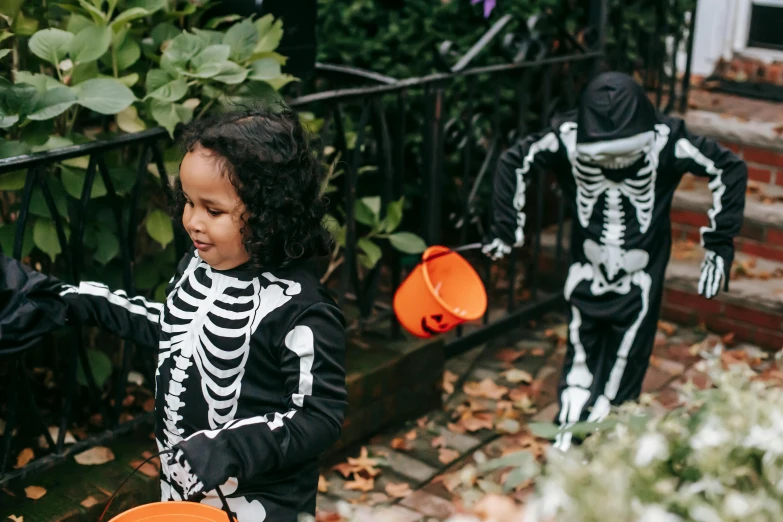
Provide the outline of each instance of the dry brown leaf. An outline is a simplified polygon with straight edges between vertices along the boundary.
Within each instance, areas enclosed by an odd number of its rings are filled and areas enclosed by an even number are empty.
[[[504,348],[494,353],[495,358],[509,364],[513,363],[517,359],[523,356],[526,353],[523,349],[522,351],[509,348]]]
[[[498,385],[490,379],[487,378],[479,382],[468,382],[463,387],[464,392],[468,395],[474,397],[481,397],[496,400],[500,399],[510,391],[506,387]]]
[[[390,483],[385,486],[385,491],[388,496],[394,498],[404,498],[412,493],[409,483]]]
[[[721,339],[724,345],[732,345],[734,342],[736,334],[733,332],[724,335]]]
[[[343,519],[339,513],[335,512],[317,511],[315,518],[315,522],[341,522]]]
[[[467,430],[462,426],[460,424],[454,423],[449,423],[448,422],[447,427],[451,432],[459,434],[465,434]]]
[[[319,477],[318,488],[318,492],[323,493],[327,493],[328,491],[329,482],[327,481],[325,477],[321,474]]]
[[[499,520],[509,521],[522,519],[522,508],[515,503],[510,497],[493,493],[485,496],[473,507],[473,512],[482,520]]]
[[[405,439],[409,441],[412,441],[416,439],[418,434],[417,433],[415,429],[410,431],[405,435]]]
[[[443,377],[443,391],[450,395],[454,393],[454,383],[458,380],[458,376],[449,370],[445,370]]]
[[[543,356],[545,353],[544,349],[540,347],[539,347],[532,349],[530,353],[533,356]]]
[[[439,461],[444,464],[447,465],[459,458],[460,454],[458,451],[448,448],[443,447],[439,449]]]
[[[11,521],[16,522],[24,522],[24,517],[22,516],[8,515],[8,517]]]
[[[672,336],[676,331],[677,327],[673,324],[665,321],[658,321],[658,330],[660,330],[668,336]]]
[[[332,470],[336,471],[341,474],[345,478],[349,478],[353,472],[353,466],[347,463],[342,463],[332,466]]]
[[[419,418],[416,422],[418,427],[422,429],[424,429],[429,421],[427,416],[426,416]]]
[[[17,457],[17,461],[15,466],[15,469],[21,468],[34,459],[34,451],[30,448],[24,448]]]
[[[355,490],[365,492],[371,491],[374,487],[374,477],[366,478],[361,476],[355,475],[354,481],[349,481],[344,484],[344,488],[347,490]]]
[[[491,414],[485,414],[481,413],[464,419],[460,419],[459,423],[463,428],[469,432],[475,432],[484,429],[493,430],[493,423]]]
[[[112,451],[108,447],[97,446],[74,456],[74,460],[81,465],[101,465],[114,460],[115,457]]]
[[[83,500],[80,504],[84,508],[88,509],[98,504],[99,502],[96,498],[92,496],[89,496]]]
[[[159,474],[159,470],[153,463],[147,462],[142,465],[143,460],[130,461],[131,466],[135,469],[141,465],[139,469],[140,472],[150,477],[157,477]]]
[[[368,451],[366,447],[362,447],[360,451],[360,456],[357,458],[353,458],[349,457],[347,460],[350,465],[354,468],[353,471],[355,474],[364,472],[371,477],[377,476],[381,471],[374,467],[378,465],[377,461],[368,457]]]
[[[431,442],[432,447],[435,448],[439,448],[444,447],[446,446],[446,442],[444,437],[443,436],[439,436],[434,438]]]
[[[47,428],[50,436],[56,445],[59,435],[59,427],[53,426]],[[64,437],[64,444],[74,444],[77,442],[72,433],[67,430]],[[41,435],[38,440],[39,448],[48,448],[48,444],[46,440],[45,436]]]
[[[521,382],[528,383],[532,382],[533,378],[531,374],[521,369],[515,368],[508,370],[502,374],[505,379],[510,382],[515,384]]]
[[[390,445],[392,449],[397,450],[409,451],[412,447],[411,442],[401,437],[397,437],[392,440]]]
[[[25,490],[26,497],[33,500],[37,500],[43,497],[48,492],[45,488],[38,486],[27,486]]]

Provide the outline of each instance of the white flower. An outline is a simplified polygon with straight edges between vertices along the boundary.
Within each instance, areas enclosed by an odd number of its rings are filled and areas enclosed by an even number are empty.
[[[733,518],[742,518],[749,515],[751,511],[751,504],[745,496],[735,491],[731,491],[725,496],[724,505],[725,514]]]
[[[650,505],[644,506],[644,510],[641,515],[637,520],[637,522],[681,522],[682,520],[680,516],[667,512],[662,506],[655,504],[657,505]]]
[[[690,440],[690,446],[695,450],[717,447],[726,443],[730,438],[730,434],[722,425],[719,419],[715,416],[711,416]]]
[[[669,456],[669,451],[668,442],[664,436],[659,433],[647,433],[640,438],[637,444],[637,449],[634,462],[637,467],[645,467],[657,460],[666,460]]]

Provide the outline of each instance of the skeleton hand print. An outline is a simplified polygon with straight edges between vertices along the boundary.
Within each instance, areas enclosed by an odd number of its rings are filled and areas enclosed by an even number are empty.
[[[707,251],[701,266],[701,274],[698,286],[698,293],[710,300],[719,293],[723,285],[725,276],[725,261],[713,251]]]

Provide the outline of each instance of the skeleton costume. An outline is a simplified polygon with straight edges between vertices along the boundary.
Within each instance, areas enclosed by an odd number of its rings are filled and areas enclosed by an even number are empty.
[[[175,453],[162,456],[161,487],[163,500],[191,500],[221,508],[217,487],[240,522],[294,522],[302,511],[314,514],[318,477],[317,457],[340,437],[346,400],[344,360],[345,336],[343,315],[312,273],[302,265],[271,271],[251,269],[249,263],[230,270],[213,270],[193,249],[183,259],[168,286],[166,304],[153,303],[89,281],[72,287],[27,269],[0,254],[6,285],[24,293],[16,306],[0,308],[0,327],[24,322],[28,331],[22,335],[17,327],[0,330],[5,344],[24,342],[34,333],[50,330],[53,323],[97,325],[135,342],[159,347],[155,382],[156,439],[159,450],[173,449]]]
[[[554,121],[550,129],[515,143],[500,159],[494,182],[492,219],[483,252],[496,260],[524,242],[526,186],[534,175],[553,170],[574,218],[571,236],[571,263],[564,291],[569,310],[569,329],[567,351],[558,390],[560,407],[556,422],[565,427],[579,421],[603,419],[613,406],[639,397],[654,342],[671,242],[670,209],[673,195],[683,175],[688,172],[708,178],[714,204],[708,212],[709,225],[701,229],[701,243],[706,252],[698,288],[700,294],[710,299],[727,287],[734,255],[733,239],[742,228],[747,172],[744,162],[727,149],[708,139],[689,133],[682,120],[657,113],[642,88],[629,77],[618,73],[603,73],[587,86],[578,110]],[[562,449],[570,447],[571,433],[563,432],[555,444]]]

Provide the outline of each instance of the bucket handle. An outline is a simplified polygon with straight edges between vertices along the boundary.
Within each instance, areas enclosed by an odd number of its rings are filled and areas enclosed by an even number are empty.
[[[133,470],[122,482],[109,499],[106,506],[100,516],[97,522],[103,522],[108,510],[116,496],[131,477],[145,465],[154,459],[166,454],[172,454],[176,451],[173,449],[167,449],[153,455],[146,459]],[[216,488],[217,493],[223,505],[223,511],[225,511],[228,517],[229,522],[236,522],[236,521],[231,512],[226,499],[219,487]]]
[[[440,257],[454,253],[455,253],[473,250],[481,248],[484,245],[481,243],[472,243],[441,252],[428,256],[425,260],[423,257],[422,262],[427,262]]]

